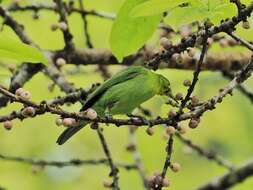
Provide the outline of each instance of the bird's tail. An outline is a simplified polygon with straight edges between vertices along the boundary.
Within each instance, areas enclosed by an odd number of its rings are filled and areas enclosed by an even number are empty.
[[[64,143],[81,129],[87,125],[89,123],[86,121],[82,121],[79,125],[70,127],[65,130],[58,138],[56,142],[60,145],[64,144]]]

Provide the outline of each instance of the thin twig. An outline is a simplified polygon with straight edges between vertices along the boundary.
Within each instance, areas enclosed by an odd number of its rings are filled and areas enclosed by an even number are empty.
[[[89,48],[93,48],[93,47],[90,37],[88,30],[88,23],[87,18],[85,13],[82,13],[81,16],[83,21],[84,29],[84,34],[86,41],[87,47]],[[84,10],[83,1],[81,0],[79,0],[80,11],[81,10],[83,11]]]
[[[135,136],[136,129],[134,127],[136,126],[129,126],[129,145],[133,146],[130,148],[133,150],[131,150],[133,158],[137,167],[137,170],[140,177],[143,183],[144,188],[148,190],[149,188],[147,183],[145,171],[143,162],[142,161],[140,153],[138,150],[136,140],[136,134]]]
[[[51,11],[55,12],[56,10],[57,9],[53,6],[40,4],[36,5],[33,5],[21,6],[17,4],[12,4],[9,8],[8,6],[8,11],[12,12],[23,11],[21,12],[28,11],[34,11],[36,12],[44,10],[47,11]],[[114,15],[116,14],[99,11],[93,10],[85,10],[87,9],[82,10],[78,8],[68,6],[68,11],[71,13],[69,14],[73,13],[84,14],[89,16],[93,16],[110,20],[114,20],[116,16]]]
[[[206,28],[206,32],[203,37],[202,42],[203,40],[203,45],[199,60],[197,65],[196,66],[195,70],[193,74],[193,78],[190,87],[189,87],[186,95],[182,101],[179,109],[178,114],[181,114],[187,103],[190,99],[191,95],[193,92],[195,87],[198,80],[199,75],[201,71],[201,67],[204,61],[204,58],[207,50],[208,44],[207,42],[208,36],[207,32],[208,28]]]
[[[39,64],[23,63],[17,70],[13,75],[11,78],[11,81],[9,87],[9,91],[13,93],[19,88],[23,87],[28,81],[40,71],[44,68],[43,64]],[[9,98],[5,96],[1,95],[0,96],[0,108],[5,106],[8,104],[9,100]]]
[[[217,177],[209,182],[195,189],[198,190],[223,190],[231,188],[240,183],[241,183],[248,178],[253,176],[253,160],[251,160],[249,161],[240,167],[223,175],[219,177]]]
[[[0,155],[0,159],[6,161],[11,161],[23,163],[32,165],[47,166],[52,166],[60,168],[65,167],[72,166],[79,167],[77,166],[88,165],[108,165],[108,160],[106,159],[89,159],[85,160],[77,159],[73,159],[66,161],[53,161],[41,160],[37,160],[29,158],[20,157],[8,156],[1,154]],[[117,166],[126,169],[126,170],[137,169],[137,166],[135,165],[118,163]]]
[[[238,12],[239,15],[241,13],[241,9],[242,11],[245,7],[241,2],[240,0],[230,0],[230,2],[234,3],[236,5]]]
[[[111,170],[111,171],[109,175],[109,176],[113,178],[112,189],[114,190],[118,190],[120,189],[118,183],[118,178],[119,180],[118,173],[118,169],[114,163],[112,159],[111,154],[110,152],[104,136],[101,128],[98,128],[97,131],[97,133],[99,137],[101,143],[105,154],[107,158],[109,166],[110,166]]]
[[[171,161],[173,149],[173,135],[170,135],[167,145],[166,151],[167,151],[165,162],[161,175],[162,179],[161,182],[164,178],[165,179],[167,171],[171,164]],[[161,183],[154,189],[159,190],[163,189],[162,188],[162,183]]]
[[[59,22],[65,23],[66,27],[62,28],[62,30],[64,38],[65,44],[65,48],[63,49],[68,50],[72,50],[74,49],[74,45],[72,41],[73,36],[72,35],[69,30],[69,27],[68,22],[66,17],[67,15],[67,11],[66,11],[63,3],[62,0],[54,0],[57,6],[57,10],[59,14],[60,18],[59,17]]]
[[[212,151],[208,151],[204,149],[198,145],[194,144],[191,140],[187,139],[178,133],[176,133],[176,135],[180,141],[188,146],[192,149],[194,150],[200,155],[207,158],[208,160],[216,162],[219,165],[226,168],[226,169],[231,170],[235,169],[235,166],[227,160],[222,157],[221,156],[216,154],[216,153]]]
[[[15,20],[13,18],[4,8],[0,6],[0,17],[1,15],[4,19],[4,24],[5,24],[11,27],[13,30],[22,41],[23,42],[27,44],[30,44],[36,47],[38,46],[33,42],[32,41],[25,33],[24,31],[24,27]]]
[[[252,104],[253,102],[253,91],[243,84],[239,84],[241,85],[238,85],[237,89],[251,101]],[[222,72],[222,73],[224,77],[225,77],[231,80],[235,77],[235,75],[229,72],[225,71]]]
[[[228,32],[228,36],[229,35],[234,39],[239,42],[244,46],[253,52],[253,45],[245,40],[238,36],[234,33],[232,32]]]

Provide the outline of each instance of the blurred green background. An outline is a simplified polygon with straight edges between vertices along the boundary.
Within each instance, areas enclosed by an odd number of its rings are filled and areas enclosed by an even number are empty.
[[[87,127],[68,143],[63,146],[59,146],[54,142],[63,129],[55,125],[55,116],[47,114],[33,119],[27,119],[22,122],[18,120],[14,122],[15,127],[10,132],[0,128],[0,154],[28,157],[36,159],[55,160],[67,160],[73,158],[88,159],[104,157],[96,132]],[[233,97],[227,97],[223,103],[217,106],[217,109],[204,115],[198,128],[194,130],[189,130],[185,136],[190,138],[196,143],[208,149],[214,150],[232,162],[238,164],[252,157],[253,159],[253,116],[253,106],[248,99],[236,90]],[[67,167],[62,169],[51,167],[47,167],[35,175],[30,165],[0,160],[0,185],[9,190],[34,190],[55,189],[68,190],[90,189],[103,190],[103,180],[108,179],[109,168],[101,165],[97,166]],[[173,160],[182,164],[182,170],[178,173],[168,172],[168,177],[171,181],[171,190],[192,189],[227,171],[193,152],[191,154],[182,143],[176,139]],[[41,11],[39,20],[32,19],[32,12],[20,13],[14,13],[13,16],[21,23],[25,25],[25,29],[29,36],[44,49],[59,49],[63,47],[62,33],[58,31],[54,32],[50,30],[51,24],[56,23],[58,18],[55,14],[47,11]],[[137,131],[138,146],[148,175],[152,175],[153,171],[160,171],[164,165],[166,140],[162,137],[164,132],[162,127],[155,127],[155,136],[149,137],[145,132],[145,127]],[[127,126],[119,128],[112,126],[105,128],[104,132],[111,150],[115,162],[133,162],[131,153],[124,151],[129,139]],[[228,81],[222,77],[220,73],[212,72],[202,72],[194,94],[204,100],[216,94],[219,88],[223,87]],[[108,40],[112,21],[88,16],[91,39],[96,48],[109,48]],[[24,87],[32,93],[32,99],[37,102],[64,94],[56,87],[53,92],[48,92],[48,87],[52,82],[42,74],[38,74],[29,82]],[[84,73],[67,77],[69,81],[75,82],[76,87],[88,87],[95,81],[102,82],[103,80],[99,74],[95,72],[96,67],[86,66],[82,67]],[[192,71],[170,70],[158,70],[171,80],[173,92],[186,92],[186,88],[182,84],[183,80],[192,78]],[[84,0],[85,8],[115,13],[119,10],[124,0]],[[119,182],[122,189],[142,189],[142,183],[137,172],[121,169]],[[72,14],[69,19],[70,29],[73,34],[76,47],[85,48],[85,41],[83,33],[83,25],[80,15]],[[144,107],[149,108],[157,115],[165,116],[169,108],[165,105],[160,97],[156,97],[144,104]],[[245,182],[233,188],[235,190],[248,190],[253,188],[253,179],[249,179]],[[19,104],[14,104],[0,110],[1,116],[15,109],[20,108]],[[8,85],[11,74],[6,71],[0,78],[1,84]],[[253,32],[239,29],[241,35],[249,40],[253,40]],[[51,3],[51,1],[28,0],[22,1],[20,5],[42,3]],[[6,25],[2,31],[15,38],[15,34]],[[79,110],[80,104],[65,108],[71,111]],[[229,49],[223,51],[248,51],[242,48]],[[113,66],[109,68],[113,72],[118,71],[121,67]],[[248,87],[253,87],[253,79],[246,83]],[[220,51],[220,46],[212,51]],[[73,66],[67,66],[66,69],[73,69]],[[3,4],[8,5],[8,0]]]

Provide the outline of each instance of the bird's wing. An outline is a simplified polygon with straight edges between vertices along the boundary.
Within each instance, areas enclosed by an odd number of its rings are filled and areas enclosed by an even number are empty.
[[[93,106],[96,101],[110,88],[118,84],[134,78],[139,75],[142,74],[145,69],[142,67],[129,67],[129,68],[122,71],[116,74],[110,79],[106,81],[92,94],[91,95],[84,105],[80,111],[83,111]]]

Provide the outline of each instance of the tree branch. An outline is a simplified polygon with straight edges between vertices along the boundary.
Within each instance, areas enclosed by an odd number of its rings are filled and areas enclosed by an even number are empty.
[[[214,152],[212,151],[208,151],[197,145],[192,142],[191,140],[187,139],[178,133],[176,133],[176,135],[180,141],[188,146],[194,150],[200,155],[207,158],[208,160],[216,162],[217,164],[226,168],[230,170],[234,170],[235,168],[235,166],[233,164],[226,160],[222,157],[218,155]]]
[[[221,176],[216,178],[200,187],[196,188],[196,190],[218,190],[227,189],[232,187],[242,182],[253,175],[253,160],[250,160],[250,161],[238,168],[233,171],[227,173]]]
[[[77,167],[85,165],[108,165],[108,160],[106,159],[89,159],[85,160],[77,159],[72,159],[68,161],[52,161],[40,160],[36,160],[28,158],[20,157],[7,156],[2,154],[0,154],[0,159],[6,161],[10,161],[23,163],[32,165],[45,166],[52,166],[60,168],[64,167],[73,166]],[[117,166],[125,169],[128,170],[136,169],[136,165],[130,164],[126,164],[118,163]]]

